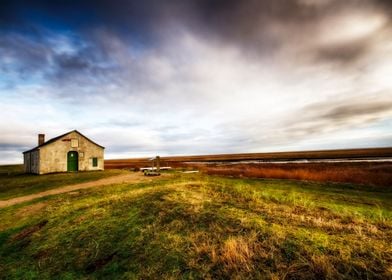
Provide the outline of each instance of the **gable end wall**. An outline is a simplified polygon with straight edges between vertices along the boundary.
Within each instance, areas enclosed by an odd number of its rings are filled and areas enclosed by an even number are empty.
[[[78,152],[79,163],[78,163],[79,171],[102,170],[104,169],[104,149],[91,142],[77,132],[71,132],[54,142],[40,148],[39,165],[39,174],[59,172],[67,172],[67,155],[69,151],[74,151]],[[78,147],[71,147],[71,139],[78,139]],[[92,158],[98,158],[98,167],[92,167]]]

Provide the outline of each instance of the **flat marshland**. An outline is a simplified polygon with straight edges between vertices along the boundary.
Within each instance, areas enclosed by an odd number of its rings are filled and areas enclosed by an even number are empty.
[[[161,157],[161,162],[163,166],[200,169],[209,174],[243,177],[305,180],[326,182],[324,181],[383,186],[392,186],[392,148],[371,148],[367,149],[356,149],[312,151],[285,152],[271,153],[231,154],[213,155],[191,156]],[[105,169],[128,168],[138,168],[151,165],[151,162],[145,158],[137,159],[119,159],[105,160]]]
[[[161,176],[138,182],[128,182],[92,188],[46,197],[0,209],[0,276],[7,279],[239,279],[392,279],[392,189],[388,187],[333,183],[286,180],[230,178],[201,173],[191,174],[169,172]],[[12,182],[25,192],[39,184],[44,184],[60,174],[40,176],[9,174],[0,176],[0,192],[7,192],[7,185],[12,175]],[[27,176],[31,176],[35,181],[22,188]],[[61,181],[75,174],[62,174]],[[104,170],[100,176],[113,175]],[[119,176],[129,171],[116,171]]]
[[[189,162],[199,162],[238,161],[261,160],[301,160],[305,159],[309,160],[328,159],[361,159],[365,158],[369,159],[384,158],[392,158],[392,147],[387,147],[383,148],[352,149],[330,150],[303,151],[283,152],[261,153],[226,154],[210,155],[181,156],[161,157],[161,160],[168,163],[172,166],[178,164]],[[105,160],[105,168],[109,169],[114,168],[137,167],[151,164],[148,158],[134,158],[132,159],[111,159]]]
[[[337,182],[362,184],[387,187],[392,185],[392,162],[321,162],[311,163],[257,163],[219,164],[205,164],[201,163],[189,165],[198,168],[209,174],[240,177],[263,178],[286,179],[304,180],[326,182]]]

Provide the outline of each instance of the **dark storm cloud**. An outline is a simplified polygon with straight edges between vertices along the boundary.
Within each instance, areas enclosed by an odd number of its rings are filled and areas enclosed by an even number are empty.
[[[161,1],[156,0],[138,1],[129,0],[107,1],[102,0],[68,1],[64,0],[52,1],[33,0],[31,1],[9,0],[11,1],[3,0],[2,2],[0,28],[16,30],[24,30],[36,25],[55,30],[62,31],[72,31],[81,32],[85,34],[96,28],[104,27],[114,32],[126,34],[146,43],[150,42],[155,29],[160,23],[162,17],[171,17],[172,13],[166,12],[170,9],[179,6],[181,1]],[[176,6],[171,4],[177,2]]]
[[[81,79],[85,84],[100,80],[105,83],[111,75],[116,74],[116,68],[111,64],[109,52],[112,50],[98,47],[93,40],[81,42],[72,38],[58,36],[56,33],[36,30],[29,34],[20,33],[13,31],[0,31],[0,64],[0,70],[5,74],[11,75],[15,80],[10,82],[17,83],[17,79],[33,79],[38,77],[54,84],[67,83],[75,79]],[[66,44],[68,49],[63,49]]]
[[[392,15],[392,2],[389,0],[376,0],[375,3],[380,6],[380,7],[385,9],[385,12],[389,14],[390,15]]]
[[[86,2],[82,1],[73,2],[69,1],[39,1],[34,0],[30,1],[18,0],[0,0],[1,7],[0,12],[1,17],[0,24],[1,28],[16,29],[26,28],[38,22],[44,24],[56,24],[58,28],[62,24],[71,25],[75,27],[85,24],[91,20],[93,15],[91,7],[93,7],[91,1]]]
[[[11,33],[0,32],[0,53],[1,69],[6,72],[15,71],[22,75],[29,74],[40,71],[46,67],[49,62],[49,58],[53,53],[52,49],[48,45],[42,37],[39,32],[35,32],[34,38],[11,32]]]
[[[70,70],[81,70],[89,68],[91,64],[84,56],[78,55],[61,54],[55,57],[58,65],[61,69]]]
[[[375,123],[380,120],[388,118],[392,115],[392,103],[389,99],[379,100],[368,100],[348,99],[337,102],[335,101],[320,102],[303,107],[300,111],[296,113],[296,117],[281,126],[283,128],[285,137],[289,137],[294,139],[297,137],[309,137],[315,134],[319,134],[325,131],[336,131],[345,126],[365,125],[371,123]]]
[[[356,104],[354,103],[349,104],[339,105],[333,108],[331,108],[325,113],[321,115],[321,118],[330,121],[338,121],[338,122],[351,120],[357,118],[365,116],[371,119],[381,117],[379,116],[385,113],[385,112],[392,111],[392,101],[384,100],[386,101],[381,101],[361,103]]]
[[[177,27],[181,26],[218,41],[237,46],[247,55],[260,55],[269,54],[285,48],[298,49],[297,55],[310,56],[320,60],[349,62],[355,60],[366,53],[369,42],[365,39],[342,43],[323,45],[312,45],[312,38],[317,35],[319,24],[332,18],[337,14],[357,10],[375,10],[386,15],[390,21],[392,8],[391,1],[376,0],[372,1],[358,0],[341,1],[333,0],[316,1],[310,0],[271,0],[267,1],[251,0],[240,1],[230,0],[196,0],[188,1],[172,0],[168,1],[148,0],[144,1],[120,0],[115,2],[102,0],[72,1],[42,1],[37,0],[29,1],[3,1],[2,10],[4,16],[1,23],[11,26],[20,25],[28,26],[35,24],[48,28],[64,30],[73,30],[81,33],[83,38],[91,40],[90,34],[94,28],[100,28],[103,24],[108,31],[124,35],[124,40],[138,41],[144,48],[157,43],[175,30],[166,30],[165,24],[172,22],[177,22]],[[103,47],[97,43],[96,48]]]
[[[116,73],[116,69],[105,64],[108,60],[97,57],[96,52],[90,49],[83,49],[71,54],[67,53],[61,53],[53,55],[51,59],[51,65],[52,71],[47,76],[48,79],[53,80],[54,83],[61,83],[63,82],[68,83],[72,80],[80,78],[87,84],[87,82],[106,82],[112,75]]]
[[[319,1],[307,0],[285,0],[263,1],[252,0],[244,1],[207,1],[195,1],[195,17],[202,32],[211,37],[226,43],[238,46],[248,55],[260,56],[273,54],[281,50],[287,53],[291,52],[303,62],[309,60],[314,63],[339,62],[346,64],[354,63],[367,54],[372,46],[375,34],[361,38],[350,39],[350,34],[345,34],[347,40],[335,42],[327,38],[319,43],[325,31],[333,33],[334,27],[338,33],[343,26],[333,26],[334,22],[343,18],[348,18],[353,14],[361,12],[365,19],[368,14],[378,14],[384,16],[386,20],[384,28],[375,32],[383,32],[392,30],[392,6],[391,1],[382,1],[350,0],[346,1],[332,0]]]
[[[366,40],[356,40],[358,41],[329,45],[320,47],[315,50],[315,60],[339,62],[344,63],[351,63],[356,61],[362,57],[362,55],[366,54],[370,47],[370,43]]]
[[[305,7],[297,1],[288,0],[262,1],[253,0],[245,1],[237,1],[233,0],[223,1],[200,1],[196,2],[197,9],[196,10],[199,14],[206,27],[214,28],[218,30],[221,36],[247,43],[252,42],[263,43],[262,35],[266,35],[266,31],[270,28],[270,25],[277,22],[281,22],[288,25],[293,25],[301,23],[311,22],[319,17],[318,10],[312,7]]]
[[[20,145],[13,143],[0,143],[0,150],[3,151],[20,151],[27,150],[28,148],[28,146],[24,145]]]
[[[50,1],[36,0],[26,1],[14,0],[1,0],[2,22],[12,24],[25,24],[33,20],[38,20],[38,15],[44,19],[49,21],[66,23],[75,28],[103,24],[127,31],[132,30],[142,33],[150,28],[156,28],[160,26],[161,21],[176,18],[186,21],[197,21],[197,24],[203,26],[206,31],[216,31],[222,37],[233,37],[230,39],[252,39],[261,40],[260,35],[274,23],[284,24],[288,29],[300,26],[317,24],[318,20],[345,10],[359,9],[376,9],[390,16],[392,9],[391,1],[385,0],[368,1],[364,0],[350,0],[346,1],[332,0],[317,1],[309,0],[270,0],[266,1],[252,0],[237,1],[233,0],[193,0],[189,1],[173,0],[164,1],[154,0],[139,1],[135,0],[119,0],[114,2],[105,0],[65,1]]]

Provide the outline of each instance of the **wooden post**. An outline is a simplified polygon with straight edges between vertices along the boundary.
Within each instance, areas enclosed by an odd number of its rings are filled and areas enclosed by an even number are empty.
[[[159,174],[160,170],[160,156],[156,156],[156,163],[157,171]]]

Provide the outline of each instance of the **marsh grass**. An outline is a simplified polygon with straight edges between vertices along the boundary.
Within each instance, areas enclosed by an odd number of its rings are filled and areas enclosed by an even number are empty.
[[[392,164],[388,162],[372,163],[361,162],[357,163],[325,163],[274,163],[226,165],[212,164],[201,164],[197,165],[198,168],[211,175],[219,175],[240,177],[259,178],[291,179],[327,182],[338,182],[359,184],[388,187],[392,186]]]
[[[3,222],[0,231],[0,274],[6,278],[41,279],[54,278],[59,279],[92,278],[107,279],[119,278],[130,279],[386,279],[392,277],[392,218],[391,191],[344,185],[275,180],[232,179],[196,174],[181,175],[172,173],[171,177],[158,178],[148,182],[115,185],[102,188],[81,190],[76,194],[64,194],[0,210],[0,218]]]

